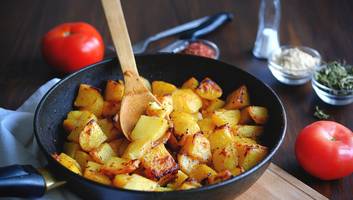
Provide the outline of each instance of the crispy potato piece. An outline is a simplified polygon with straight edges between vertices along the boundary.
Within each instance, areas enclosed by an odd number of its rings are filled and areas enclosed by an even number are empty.
[[[200,165],[196,165],[191,171],[190,174],[190,178],[196,180],[197,182],[201,182],[206,179],[207,179],[211,176],[215,176],[218,173],[211,168],[205,164],[198,164]]]
[[[88,161],[86,167],[86,169],[91,170],[89,171],[99,172],[102,166],[102,165],[93,161]]]
[[[203,186],[199,183],[195,181],[191,180],[188,180],[183,183],[182,184],[178,189],[179,190],[185,190],[199,188],[197,187],[201,187]]]
[[[79,136],[79,143],[82,149],[86,151],[90,151],[96,148],[106,140],[107,138],[106,136],[101,129],[98,124],[95,120],[92,120],[88,122],[81,132]]]
[[[184,89],[190,89],[194,90],[198,87],[199,83],[197,79],[194,77],[192,77],[183,83],[181,88]]]
[[[209,135],[208,140],[210,141],[211,149],[212,152],[216,150],[217,149],[221,149],[229,145],[229,144],[233,144],[234,140],[234,138],[233,134],[232,134],[229,126],[227,125],[217,128],[216,129],[213,133]]]
[[[153,148],[141,158],[142,165],[145,169],[145,173],[147,177],[153,180],[158,180],[162,177],[170,173],[172,173],[178,169],[178,166],[171,155],[170,154],[165,147],[163,143]]]
[[[214,111],[223,107],[225,103],[223,100],[219,99],[215,99],[211,101],[209,101],[206,103],[203,104],[206,106],[202,108],[202,112],[203,116],[208,116],[212,115]],[[204,100],[203,102],[205,102]]]
[[[121,107],[121,103],[120,102],[108,101],[104,101],[102,111],[102,116],[105,117],[111,117],[117,114],[118,113],[119,113]]]
[[[176,135],[181,137],[181,136],[189,134],[194,134],[200,131],[200,129],[194,116],[188,113],[184,112],[179,112],[175,111],[171,113],[171,119],[173,123],[174,127],[174,132]]]
[[[120,175],[116,175],[113,181],[113,185],[119,188],[129,189],[131,190],[150,191],[154,191],[158,189],[156,188],[160,188],[157,182],[153,181],[142,176],[136,174],[132,174],[131,176],[127,174],[118,174]]]
[[[139,159],[153,147],[153,141],[149,140],[145,141],[143,138],[142,140],[138,140],[134,141],[129,144],[128,145],[125,151],[122,156],[124,158],[135,160],[133,159]]]
[[[163,118],[170,115],[170,114],[173,110],[173,103],[171,95],[166,95],[158,98],[160,105],[158,103],[154,102],[150,102],[147,107],[146,110],[146,114],[150,116],[155,116]]]
[[[64,153],[59,154],[61,155],[53,155],[54,159],[56,159],[58,162],[71,171],[77,174],[82,175],[81,171],[81,167],[80,166],[77,162],[77,161],[72,158]]]
[[[174,171],[165,175],[158,180],[158,184],[161,186],[165,186],[175,180],[177,177],[178,170],[174,170]],[[177,168],[179,167],[176,164]]]
[[[174,110],[180,112],[194,113],[200,111],[198,110],[202,107],[202,103],[201,98],[190,89],[176,89],[172,94],[172,95]]]
[[[121,80],[116,81],[112,80],[108,80],[106,86],[104,95],[104,99],[107,101],[109,101],[120,102],[122,99],[124,94],[125,88],[123,81]]]
[[[239,123],[242,124],[246,124],[252,121],[253,121],[257,124],[264,124],[267,122],[268,118],[268,112],[267,108],[259,106],[248,106],[241,111],[241,115]]]
[[[88,162],[91,161],[92,161],[92,159],[89,154],[83,151],[79,150],[75,152],[74,159],[77,161],[81,168],[81,169],[85,169],[87,165]]]
[[[168,147],[173,151],[176,152],[180,150],[180,145],[174,134],[174,129],[170,129],[171,131],[170,137],[169,138],[167,142]]]
[[[107,160],[105,164],[101,167],[101,171],[105,174],[110,175],[122,174],[126,173],[130,173],[137,169],[139,167],[140,161],[138,160],[132,160],[124,158],[116,157],[111,157],[111,158]]]
[[[73,158],[74,158],[74,156],[77,150],[78,151],[80,148],[79,144],[71,142],[65,142],[63,148],[63,152],[69,156]]]
[[[209,78],[207,77],[204,79],[203,79],[199,85],[195,90],[196,93],[201,97],[205,99],[212,100],[219,98],[221,95],[222,97],[222,90],[219,85]]]
[[[87,164],[87,168],[84,171],[84,172],[83,176],[86,178],[99,183],[107,185],[111,185],[112,183],[108,176],[105,175],[100,172],[101,165],[97,163],[89,161]]]
[[[244,172],[245,172],[244,168],[237,166],[237,167],[230,170],[231,174],[234,176],[236,176]]]
[[[152,142],[152,148],[153,148],[161,144],[163,144],[167,143],[167,142],[169,139],[172,133],[171,130],[171,128],[169,128],[163,136],[157,140]]]
[[[139,140],[149,140],[154,141],[160,138],[164,135],[168,128],[168,123],[166,119],[158,117],[142,115],[141,116],[135,126],[130,135],[130,137],[132,141]]]
[[[253,139],[239,136],[234,136],[234,141],[235,143],[246,144],[256,144],[258,143],[254,140]]]
[[[220,172],[226,170],[231,170],[237,167],[238,165],[238,157],[236,149],[233,144],[228,144],[227,146],[223,148],[215,149],[215,150],[212,155],[212,161],[214,168],[217,172]]]
[[[173,189],[177,189],[187,178],[188,180],[188,175],[186,175],[183,171],[179,170],[178,169],[176,176],[176,177],[173,182],[170,183],[166,186]]]
[[[92,158],[95,162],[103,164],[107,162],[111,157],[116,156],[116,154],[109,144],[107,143],[103,143],[97,148],[91,151],[90,151],[89,155],[90,154]]]
[[[107,137],[106,141],[111,141],[122,135],[122,131],[118,129],[114,126],[112,121],[108,119],[104,118],[105,119],[99,119],[97,122],[103,132],[106,136]]]
[[[93,113],[98,117],[101,117],[104,101],[99,89],[89,85],[85,84],[80,84],[78,94],[75,100],[74,105],[80,109],[78,110],[85,110],[89,111]]]
[[[217,173],[218,174],[214,176],[210,176],[208,179],[208,183],[211,184],[215,184],[226,180],[232,177],[232,175],[230,171],[228,170],[224,170],[224,171]]]
[[[234,134],[239,136],[241,137],[245,137],[250,138],[255,140],[262,134],[264,130],[262,126],[250,125],[237,125],[234,130]]]
[[[235,147],[237,148],[239,159],[239,165],[246,170],[248,170],[254,166],[258,163],[265,158],[268,153],[268,148],[260,145],[258,144],[252,144],[236,143]]]
[[[229,94],[226,100],[226,103],[224,107],[226,109],[240,109],[250,105],[250,100],[247,88],[245,85],[242,85],[236,90]]]
[[[64,120],[63,125],[64,129],[68,132],[72,132],[73,130],[77,128],[82,127],[87,124],[88,121],[93,120],[91,119],[97,120],[96,116],[92,113],[88,111],[82,111],[74,110],[76,111],[71,111],[67,114],[67,118]]]
[[[175,85],[162,81],[153,81],[152,84],[152,93],[156,96],[162,96],[171,94],[177,89]]]
[[[227,124],[231,127],[235,127],[236,123],[237,125],[240,119],[240,111],[238,110],[231,110],[219,109],[215,111],[214,112],[212,115],[212,121],[213,121],[215,125],[219,127],[224,125]]]
[[[180,168],[184,173],[189,174],[193,168],[195,166],[200,163],[199,160],[191,158],[192,157],[182,154],[178,154],[177,158],[178,162]]]
[[[205,118],[201,120],[200,120],[197,122],[203,134],[207,137],[211,134],[212,134],[215,128],[216,127],[211,118],[207,117],[209,118]]]
[[[201,162],[208,162],[211,158],[211,148],[209,140],[203,135],[201,133],[197,133],[193,135],[187,135],[183,137],[186,137],[184,145],[182,146],[181,153],[187,154],[188,155],[200,161]]]

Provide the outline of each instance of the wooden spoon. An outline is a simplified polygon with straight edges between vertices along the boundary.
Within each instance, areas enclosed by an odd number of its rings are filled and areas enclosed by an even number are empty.
[[[125,85],[125,93],[122,102],[120,112],[120,122],[122,130],[127,139],[131,140],[130,135],[139,118],[144,112],[149,102],[154,101],[160,103],[144,84],[139,75],[137,68],[126,24],[120,0],[102,0],[102,3],[110,31],[111,35],[124,77]]]

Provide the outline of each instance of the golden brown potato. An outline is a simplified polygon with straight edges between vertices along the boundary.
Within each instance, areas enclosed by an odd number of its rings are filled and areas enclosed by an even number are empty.
[[[180,112],[194,113],[198,112],[201,107],[202,107],[202,103],[201,98],[190,89],[176,89],[172,94],[173,103],[174,109],[175,111]]]
[[[118,113],[119,113],[121,107],[121,103],[120,102],[108,101],[104,101],[102,111],[102,116],[105,117],[111,117],[117,114]]]
[[[215,111],[214,112],[212,115],[212,121],[213,121],[215,125],[219,127],[227,124],[231,127],[235,127],[236,123],[237,125],[240,119],[240,111],[238,110],[231,110],[219,109]]]
[[[206,118],[205,118],[201,120],[200,120],[197,122],[203,134],[207,137],[212,133],[213,133],[214,129],[215,129],[215,125],[210,117]]]
[[[194,77],[192,77],[183,83],[181,88],[184,89],[190,89],[194,90],[198,87],[199,83],[197,79]]]
[[[219,86],[219,85],[209,78],[204,78],[206,79],[202,80],[198,87],[195,90],[196,93],[201,97],[205,99],[212,100],[219,98],[221,95],[222,97],[222,90]]]
[[[268,118],[268,112],[267,108],[259,106],[248,106],[241,111],[241,115],[239,123],[242,124],[246,124],[252,121],[253,121],[257,124],[264,124],[267,122]]]
[[[213,133],[209,135],[208,139],[210,143],[211,149],[212,152],[217,149],[221,149],[229,145],[229,144],[233,144],[234,140],[234,137],[228,125],[227,125],[217,128],[216,129]]]
[[[186,154],[200,161],[201,162],[207,163],[211,158],[211,148],[209,140],[203,135],[201,133],[197,133],[193,135],[187,135],[183,137],[187,137],[186,138],[181,150],[181,154],[182,153]]]
[[[245,172],[244,168],[237,166],[238,167],[234,168],[231,170],[230,171],[233,176],[236,176],[244,172]]]
[[[258,143],[254,140],[253,139],[239,136],[234,136],[234,141],[235,143],[246,144],[256,144]]]
[[[241,137],[245,137],[250,138],[255,140],[262,134],[264,130],[262,126],[250,125],[237,125],[234,130],[234,134],[239,136]]]
[[[240,109],[250,105],[250,100],[247,88],[245,85],[242,85],[236,90],[229,94],[226,100],[226,103],[224,107],[226,109]]]
[[[145,173],[147,177],[153,180],[158,180],[162,177],[170,173],[172,173],[178,169],[178,167],[172,156],[170,154],[165,147],[163,143],[153,148],[141,158],[142,165],[145,169]]]
[[[226,170],[231,170],[237,167],[238,165],[238,157],[236,149],[233,144],[230,144],[225,147],[216,149],[215,149],[213,153],[212,154],[212,161],[214,168],[217,172],[220,172]]]
[[[79,91],[74,103],[75,106],[79,108],[79,110],[85,110],[89,111],[93,113],[98,117],[100,117],[102,113],[104,101],[99,89],[89,85],[85,84],[80,84]]]
[[[239,158],[239,165],[246,170],[248,170],[252,167],[254,166],[262,160],[268,153],[268,148],[260,145],[258,144],[248,144],[236,143],[235,148],[236,146]]]
[[[94,149],[99,147],[99,145],[103,143],[107,138],[106,136],[101,129],[98,124],[95,120],[92,120],[88,122],[81,132],[79,136],[79,143],[82,149],[86,151],[90,151]]]
[[[215,99],[211,101],[207,101],[209,102],[205,103],[204,102],[205,106],[202,110],[203,117],[204,116],[208,116],[212,115],[214,111],[223,107],[225,103],[223,100],[219,99]]]
[[[158,117],[152,116],[141,115],[135,127],[132,131],[130,135],[130,137],[132,141],[141,140],[145,140],[145,141],[149,140],[154,141],[160,138],[164,135],[168,128],[168,123],[166,119]]]
[[[67,118],[64,120],[63,125],[64,129],[69,133],[75,129],[78,128],[82,127],[87,124],[88,121],[93,120],[91,119],[97,120],[96,116],[92,113],[88,111],[71,111],[67,114]]]
[[[173,189],[174,189],[178,188],[188,177],[183,171],[179,170],[178,169],[176,176],[176,177],[173,182],[170,183],[166,186]]]
[[[192,158],[189,156],[182,154],[178,154],[177,158],[178,162],[180,168],[184,173],[189,174],[193,168],[195,166],[200,163],[199,160]]]
[[[116,154],[109,144],[107,143],[103,143],[97,148],[93,150],[89,153],[94,161],[98,163],[103,164],[107,162],[111,157],[116,156]]]
[[[53,155],[53,158],[56,160],[65,167],[71,171],[77,174],[82,175],[81,171],[81,167],[80,166],[77,162],[77,161],[72,158],[64,153],[59,154],[61,155]]]
[[[101,167],[101,171],[105,174],[110,175],[122,174],[126,173],[130,173],[137,169],[139,167],[140,161],[138,160],[132,160],[124,158],[116,157],[111,157],[111,158],[107,160],[105,164]]]
[[[171,95],[164,95],[166,96],[158,97],[158,99],[160,103],[159,105],[157,102],[150,102],[147,107],[146,110],[146,114],[149,116],[155,116],[163,118],[166,118],[167,115],[168,117],[173,110],[173,104]]]
[[[194,189],[202,186],[201,184],[193,180],[188,180],[184,182],[183,182],[181,186],[177,189],[179,190],[183,190]]]
[[[157,182],[153,181],[142,176],[136,174],[132,174],[131,176],[127,174],[118,174],[120,175],[116,175],[113,181],[113,185],[119,188],[129,189],[131,190],[150,191],[156,191],[159,186]]]
[[[106,86],[104,95],[104,99],[107,101],[119,102],[122,100],[124,93],[125,88],[124,85],[123,81],[120,80],[116,81],[112,80],[108,80]]]
[[[69,156],[73,158],[74,158],[76,151],[80,150],[80,148],[79,144],[71,142],[65,142],[63,148],[63,152]]]
[[[184,135],[194,134],[200,131],[200,129],[194,116],[188,113],[184,112],[179,112],[175,111],[171,113],[171,119],[173,123],[174,127],[174,133],[178,136],[180,137]]]
[[[89,162],[89,166],[84,170],[84,172],[83,176],[86,178],[99,183],[107,185],[111,185],[112,183],[109,177],[103,174],[99,171],[101,166],[101,165],[98,164],[93,162]]]
[[[106,136],[107,137],[106,141],[111,141],[122,135],[122,131],[116,128],[113,124],[112,120],[105,118],[103,119],[99,119],[97,122],[103,132]]]
[[[132,142],[129,144],[128,145],[122,156],[124,158],[135,160],[133,159],[139,159],[153,147],[153,141],[149,140],[145,141],[144,139],[140,140],[136,140]]]
[[[81,168],[81,169],[85,169],[87,165],[88,162],[91,161],[92,161],[92,159],[89,154],[83,151],[79,150],[75,152],[74,159],[78,162]]]
[[[226,180],[232,177],[232,175],[230,171],[229,170],[225,170],[223,171],[216,174],[218,175],[210,176],[208,179],[208,183],[211,184],[215,184]]]
[[[171,94],[177,89],[175,85],[162,81],[153,81],[152,84],[152,93],[156,96],[160,96],[169,95]]]
[[[191,171],[190,174],[190,178],[195,180],[200,183],[204,180],[209,178],[210,176],[214,176],[218,173],[211,168],[205,164],[198,164],[200,165],[196,165]]]

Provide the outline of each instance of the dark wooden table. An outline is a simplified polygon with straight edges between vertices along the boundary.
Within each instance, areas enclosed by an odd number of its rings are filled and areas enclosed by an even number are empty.
[[[137,0],[124,0],[123,5],[131,39],[136,42],[162,30],[169,28],[192,19],[222,11],[229,11],[235,14],[235,20],[207,37],[219,45],[221,52],[221,60],[235,65],[255,75],[271,86],[279,95],[283,101],[287,112],[288,122],[288,128],[286,138],[280,150],[274,158],[274,162],[290,173],[329,198],[336,199],[353,199],[353,175],[336,181],[321,181],[309,175],[302,170],[296,161],[294,153],[294,144],[296,136],[303,127],[317,119],[312,117],[313,109],[317,104],[332,116],[332,120],[339,122],[353,129],[353,105],[337,107],[326,105],[314,94],[310,83],[302,86],[292,87],[282,85],[273,78],[268,69],[266,61],[254,58],[251,53],[257,29],[258,11],[258,1],[226,0],[215,1],[211,0],[151,0],[147,1]],[[0,69],[0,107],[15,109],[41,85],[52,78],[65,76],[54,71],[43,61],[40,51],[40,42],[42,35],[52,27],[62,22],[75,21],[85,21],[92,24],[100,31],[104,38],[105,44],[110,45],[111,41],[101,5],[98,0],[66,0],[54,1],[34,0],[30,1],[10,0],[2,0],[0,8],[0,56],[1,60]],[[344,59],[349,63],[353,63],[353,1],[347,0],[298,0],[296,1],[282,1],[282,13],[280,37],[282,44],[305,45],[317,49],[325,60]],[[166,44],[168,40],[153,45],[151,51],[159,46]]]

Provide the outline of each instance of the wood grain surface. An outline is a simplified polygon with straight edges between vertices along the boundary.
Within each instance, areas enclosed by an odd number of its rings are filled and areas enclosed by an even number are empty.
[[[302,86],[292,87],[283,85],[274,79],[267,67],[267,62],[253,57],[251,53],[257,29],[259,1],[227,0],[128,0],[122,2],[131,40],[134,43],[160,31],[199,17],[222,11],[229,11],[235,14],[235,20],[205,38],[217,43],[221,51],[220,59],[237,66],[255,75],[273,88],[284,102],[288,119],[288,128],[285,140],[273,162],[294,176],[330,199],[353,199],[353,175],[334,181],[321,181],[304,172],[296,161],[294,153],[294,145],[296,136],[303,127],[316,120],[312,115],[314,107],[318,105],[331,115],[331,120],[339,122],[353,130],[353,104],[346,106],[330,106],[325,104],[314,94],[310,82]],[[26,99],[42,84],[54,77],[62,78],[66,75],[56,72],[45,63],[40,52],[40,45],[41,37],[51,28],[60,23],[72,21],[85,21],[95,26],[103,36],[105,44],[112,45],[100,0],[63,0],[57,1],[33,0],[29,1],[11,0],[2,0],[0,8],[0,107],[15,109]],[[353,0],[297,0],[295,1],[282,1],[282,14],[280,34],[281,44],[305,45],[317,49],[326,61],[334,59],[344,59],[349,63],[353,64]],[[150,52],[170,42],[172,38],[154,44],[150,47]],[[113,55],[107,51],[107,56]]]

